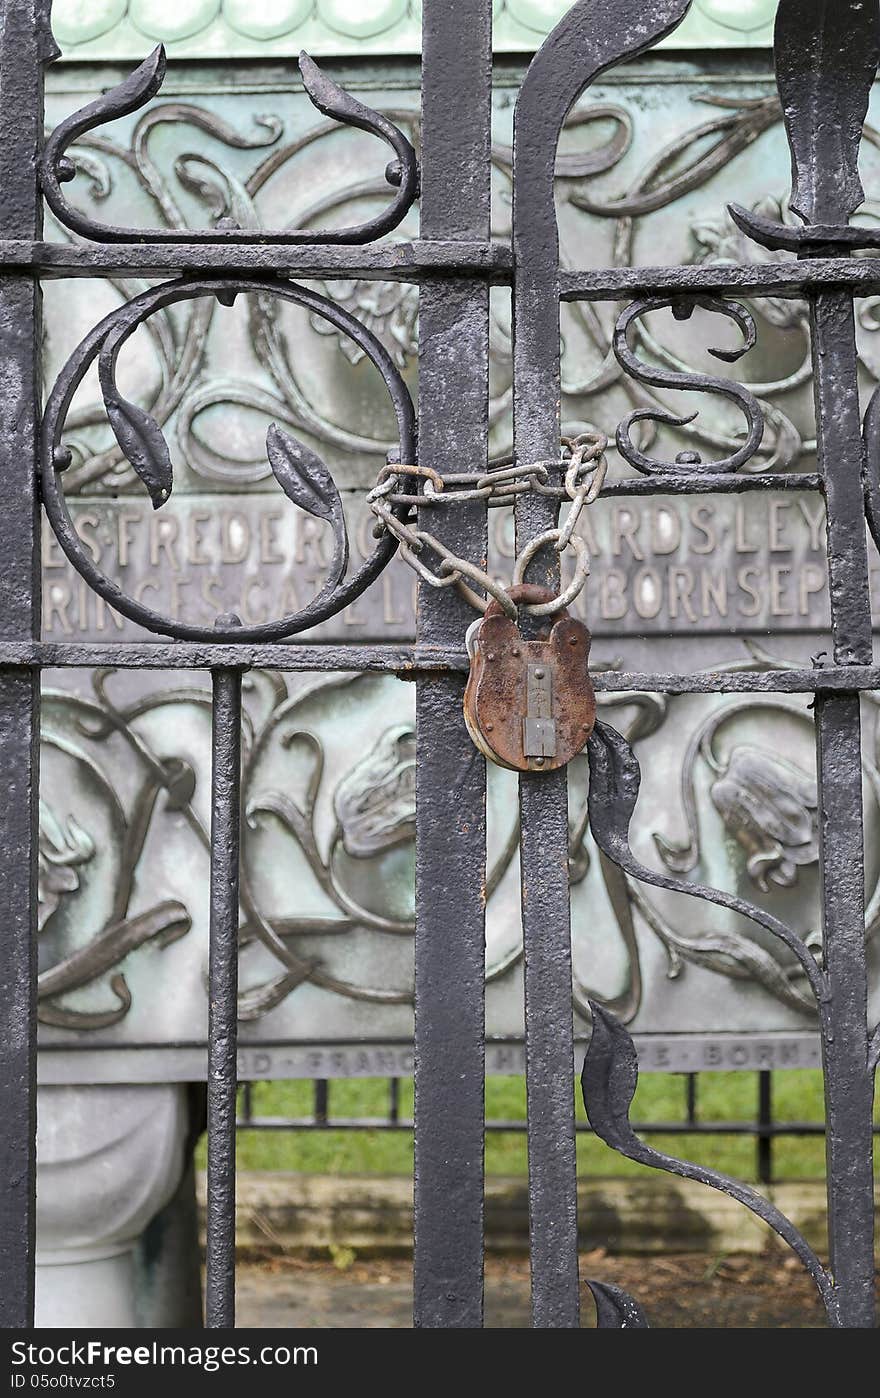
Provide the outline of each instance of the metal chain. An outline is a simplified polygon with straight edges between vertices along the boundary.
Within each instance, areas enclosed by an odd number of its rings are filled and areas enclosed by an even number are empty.
[[[484,475],[454,474],[443,476],[430,468],[401,463],[384,465],[366,500],[376,519],[374,534],[390,532],[398,539],[400,555],[425,583],[436,588],[453,586],[482,614],[490,604],[464,580],[468,579],[499,603],[506,615],[515,621],[518,611],[506,588],[474,563],[453,553],[448,547],[409,518],[402,520],[393,511],[395,506],[416,509],[484,501],[489,509],[510,503],[528,491],[570,501],[564,523],[533,538],[515,559],[511,584],[522,584],[528,564],[542,548],[551,544],[561,556],[569,549],[575,556],[575,576],[561,594],[550,601],[524,607],[532,615],[552,615],[567,608],[582,591],[590,575],[590,558],[586,541],[574,532],[582,511],[596,499],[603,486],[607,470],[607,437],[598,433],[585,433],[573,438],[562,438],[563,456],[558,460],[517,464],[505,458]],[[401,484],[406,477],[419,477],[425,482],[422,493],[408,493]],[[550,485],[550,471],[566,466],[563,486]],[[427,548],[439,559],[439,571],[432,571],[422,556]]]

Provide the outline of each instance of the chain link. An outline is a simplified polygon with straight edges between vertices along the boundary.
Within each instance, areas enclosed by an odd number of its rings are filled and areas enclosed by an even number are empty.
[[[562,438],[563,454],[559,460],[517,464],[508,458],[496,463],[490,471],[476,478],[467,474],[451,474],[444,477],[432,469],[410,464],[389,464],[383,467],[366,501],[375,517],[374,534],[389,532],[398,539],[400,556],[426,584],[435,588],[454,586],[477,611],[484,613],[490,603],[469,585],[467,579],[499,603],[506,615],[516,621],[518,609],[505,587],[473,562],[459,556],[411,519],[401,520],[394,512],[394,507],[446,507],[483,500],[489,508],[510,504],[520,495],[531,492],[570,502],[564,523],[533,538],[515,559],[511,584],[522,584],[529,563],[542,548],[552,545],[561,556],[570,549],[575,559],[575,573],[569,585],[552,601],[524,607],[532,615],[552,615],[569,607],[585,586],[590,574],[590,555],[585,539],[574,532],[581,514],[600,494],[607,472],[607,437],[598,433],[586,433],[574,438]],[[409,493],[402,483],[413,476],[425,481],[420,493]],[[566,467],[563,486],[550,484],[550,472]],[[422,555],[428,549],[439,561],[439,570],[433,572]]]

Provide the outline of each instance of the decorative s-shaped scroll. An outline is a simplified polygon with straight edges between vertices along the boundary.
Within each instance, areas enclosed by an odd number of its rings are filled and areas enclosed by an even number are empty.
[[[329,230],[298,229],[270,230],[224,226],[211,229],[156,228],[148,230],[101,224],[87,217],[69,203],[60,186],[76,178],[76,164],[65,154],[76,139],[114,119],[129,115],[144,106],[161,89],[166,73],[166,54],[161,44],[123,82],[59,124],[46,143],[41,160],[41,183],[47,203],[62,225],[84,237],[101,242],[196,243],[365,244],[384,236],[399,225],[417,197],[419,180],[416,152],[404,133],[386,117],[363,104],[332,81],[305,52],[300,54],[299,67],[305,89],[314,106],[324,115],[377,136],[391,148],[394,158],[386,167],[385,180],[398,191],[385,211],[359,225]]]
[[[310,604],[297,613],[250,627],[223,625],[208,627],[181,623],[129,596],[99,569],[76,532],[65,498],[60,476],[71,463],[71,452],[62,442],[65,421],[77,388],[96,359],[104,402],[117,442],[147,489],[156,510],[168,500],[173,488],[173,470],[168,447],[158,423],[148,412],[122,397],[114,378],[120,349],[139,326],[155,313],[180,302],[211,295],[228,307],[239,293],[257,293],[277,297],[304,308],[353,340],[382,375],[398,422],[399,459],[407,463],[415,458],[415,411],[410,394],[392,358],[380,341],[355,318],[319,294],[287,281],[234,278],[169,282],[153,288],[106,317],[79,345],[63,369],[49,399],[43,423],[41,477],[43,503],[54,532],[73,567],[105,601],[123,615],[151,631],[181,639],[221,641],[274,641],[299,633],[341,612],[375,580],[393,556],[398,544],[392,533],[384,530],[373,553],[351,577],[346,578],[349,554],[347,531],[340,494],[329,471],[317,455],[273,424],[267,432],[267,458],[276,479],[291,502],[330,525],[335,546],[325,583]],[[408,507],[396,505],[395,512],[400,518]]]
[[[669,308],[678,321],[689,319],[697,306],[707,311],[726,316],[735,322],[742,331],[746,343],[733,350],[709,349],[709,353],[718,360],[732,364],[754,347],[757,337],[755,322],[750,312],[741,304],[709,296],[687,296],[637,300],[621,313],[616,325],[613,343],[614,353],[622,368],[639,382],[656,387],[707,392],[729,398],[741,409],[748,422],[748,434],[741,448],[721,460],[705,463],[697,452],[681,452],[673,463],[664,463],[647,456],[632,440],[631,429],[637,422],[648,421],[682,428],[694,421],[698,413],[682,416],[657,408],[644,408],[633,411],[617,428],[616,441],[619,452],[627,462],[646,474],[732,473],[753,457],[760,447],[764,433],[764,420],[760,405],[748,390],[736,382],[706,375],[676,372],[641,361],[629,347],[629,329],[648,313]]]

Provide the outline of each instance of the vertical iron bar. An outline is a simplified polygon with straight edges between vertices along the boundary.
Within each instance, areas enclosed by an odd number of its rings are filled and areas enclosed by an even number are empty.
[[[38,671],[0,670],[0,757],[5,793],[0,812],[0,886],[3,896],[3,929],[0,941],[0,1260],[0,1327],[19,1328],[33,1324],[36,1160],[36,972],[38,795],[40,694]],[[37,494],[37,439],[40,410],[40,290],[36,276],[15,274],[0,278],[0,461],[3,473],[3,567],[0,576],[0,638],[30,641],[40,636],[40,564]],[[42,235],[42,211],[35,163],[43,138],[43,64],[54,56],[46,4],[38,0],[20,0],[0,6],[0,232],[4,238],[34,239]]]
[[[389,1090],[389,1122],[396,1125],[400,1119],[400,1081],[397,1077],[393,1077],[388,1080]]]
[[[530,64],[518,95],[514,118],[512,239],[514,262],[513,334],[515,454],[519,465],[558,459],[561,405],[559,243],[554,198],[556,152],[563,124],[575,101],[601,72],[657,42],[684,18],[689,0],[653,0],[652,5],[609,4],[607,0],[582,0],[568,8]],[[525,961],[526,1055],[533,1322],[536,1327],[575,1328],[580,1324],[577,1243],[577,1181],[574,1108],[574,1061],[568,861],[567,781],[564,771],[553,775],[528,774],[520,781],[522,902]],[[557,511],[547,497],[523,494],[516,501],[517,547],[554,524]],[[549,547],[531,564],[529,582],[558,585],[558,557]]]
[[[874,1326],[872,1073],[868,1072],[867,975],[864,916],[864,845],[861,788],[861,729],[859,696],[847,694],[817,699],[815,710],[819,804],[820,873],[825,965],[830,994],[822,1014],[830,1261],[839,1305],[839,1324],[849,1327]],[[864,468],[853,299],[849,293],[828,291],[810,301],[819,466],[825,484],[832,633],[836,664],[871,664],[873,647],[863,487]]]
[[[235,1321],[235,1186],[239,892],[239,859],[241,784],[241,671],[228,669],[213,670],[213,719],[209,991],[208,1108],[206,1256],[206,1324],[211,1328],[233,1328]]]
[[[577,1242],[577,1174],[574,1099],[574,1053],[568,849],[568,778],[564,769],[520,776],[521,890],[524,949],[525,1019],[530,1238],[533,1324],[539,1328],[577,1328],[579,1324],[579,1284]],[[523,252],[522,279],[518,273],[514,294],[514,445],[518,463],[558,459],[560,452],[559,290],[556,248],[540,257],[530,243],[519,249]],[[559,506],[549,497],[529,494],[518,497],[515,507],[517,549],[555,524]],[[527,580],[558,589],[559,557],[551,547],[537,556],[529,571]],[[554,146],[541,152],[542,165],[553,170]]]
[[[569,888],[567,855],[569,834],[566,772],[562,770],[548,775],[522,775],[520,782],[522,911],[524,946],[526,1070],[531,1260],[533,1323],[538,1328],[576,1328],[579,1323],[579,1289],[577,1243],[577,1172],[574,1103],[574,1062]]]
[[[469,1328],[482,1326],[483,1240],[485,888],[485,765],[468,736],[462,715],[463,678],[440,675],[417,682],[417,797],[415,969],[414,1324],[422,1327]],[[491,0],[460,0],[454,5],[426,4],[423,10],[421,236],[462,240],[488,237],[490,206]],[[481,468],[488,457],[488,288],[483,284],[447,280],[423,286],[420,294],[419,463],[443,473]],[[421,588],[417,633],[421,645],[460,643],[474,614],[454,592]],[[431,520],[431,529],[474,561],[487,557],[486,511],[476,505]]]
[[[697,1121],[697,1094],[698,1074],[689,1072],[685,1077],[686,1097],[686,1120],[688,1125],[693,1126]]]
[[[314,1090],[314,1109],[313,1113],[315,1125],[326,1127],[328,1120],[329,1098],[329,1082],[325,1079],[318,1079],[313,1082]]]
[[[826,1111],[826,1162],[830,1264],[839,1306],[839,1323],[844,1327],[873,1328],[875,1321],[874,1282],[873,1075],[868,1069],[867,984],[865,948],[860,719],[860,703],[857,694],[817,699],[816,709],[821,887],[825,961],[830,995],[823,1014],[823,1052]]]
[[[858,360],[853,299],[850,292],[825,291],[811,299],[811,335],[819,467],[823,477],[827,510],[827,533],[832,627],[835,663],[842,665],[872,664],[873,653],[872,619],[868,586],[868,562],[863,479],[863,444],[857,372]]]
[[[772,1073],[766,1069],[758,1072],[758,1105],[756,1143],[756,1156],[757,1178],[761,1184],[772,1184],[773,1172],[773,1135],[768,1129],[772,1124]]]

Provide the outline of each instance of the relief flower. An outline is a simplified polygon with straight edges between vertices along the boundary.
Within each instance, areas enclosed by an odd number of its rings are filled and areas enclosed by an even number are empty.
[[[797,880],[799,867],[810,865],[818,860],[817,783],[794,766],[766,750],[742,744],[732,750],[726,769],[711,786],[711,798],[727,829],[746,852],[748,873],[761,890],[768,891],[768,882],[781,887],[791,887]]]
[[[379,739],[366,757],[353,767],[339,785],[334,795],[334,810],[342,832],[344,849],[354,858],[369,857],[400,843],[413,839],[415,835],[415,734],[411,726],[404,724],[389,728]]]
[[[388,351],[398,369],[404,371],[418,353],[418,287],[404,283],[355,281],[334,281],[332,288],[333,299],[351,313],[377,337]],[[352,340],[322,318],[316,315],[310,318],[311,327],[320,334],[336,336],[341,351],[353,365],[364,359],[364,351]]]
[[[691,232],[698,249],[694,262],[700,265],[734,265],[751,261],[777,262],[791,260],[793,254],[783,251],[766,250],[755,245],[735,224],[726,211],[719,219],[696,221],[691,225]],[[773,325],[786,330],[800,327],[803,312],[802,303],[783,298],[761,297],[755,299],[765,319]],[[776,223],[797,223],[784,200],[766,196],[752,206],[752,212],[763,215]]]
[[[60,903],[62,896],[76,891],[80,887],[77,867],[91,859],[95,851],[93,840],[70,816],[65,829],[46,802],[41,799],[39,804],[38,873],[38,929],[42,930]]]

